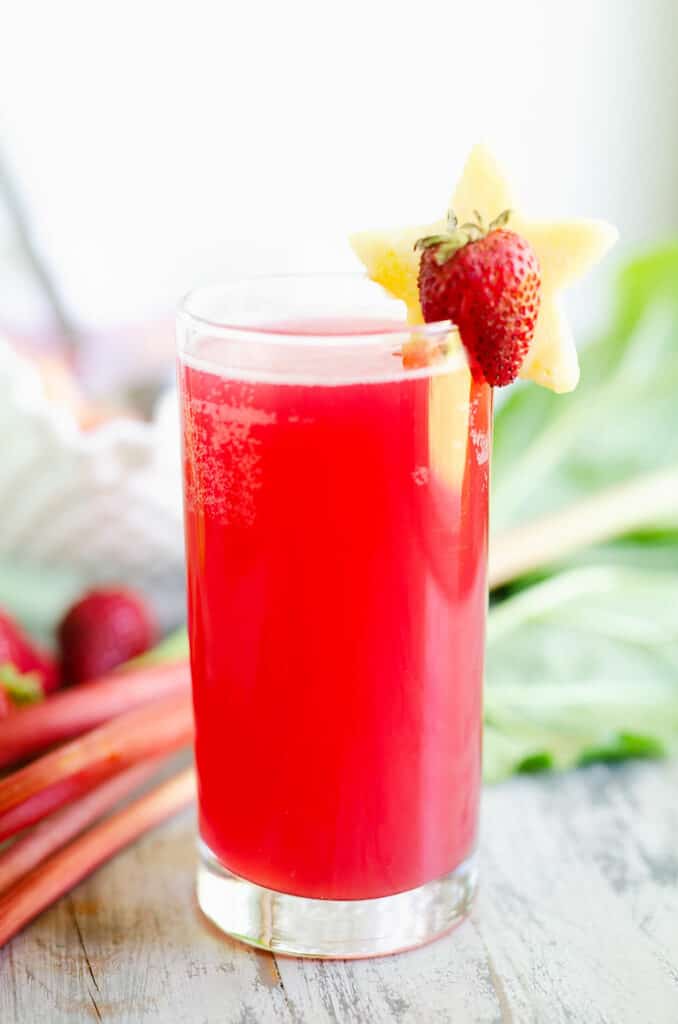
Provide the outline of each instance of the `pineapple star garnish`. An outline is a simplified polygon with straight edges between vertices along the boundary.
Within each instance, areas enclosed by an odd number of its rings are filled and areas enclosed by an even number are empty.
[[[541,271],[541,300],[534,335],[519,375],[559,393],[572,391],[580,378],[577,352],[569,325],[560,305],[560,291],[583,275],[604,256],[617,239],[617,229],[602,221],[581,219],[568,221],[542,222],[531,221],[516,207],[507,179],[489,151],[479,144],[471,151],[450,206],[460,223],[473,221],[478,210],[487,224],[507,209],[511,211],[509,228],[526,239],[535,250]],[[423,322],[417,283],[420,254],[414,247],[419,238],[444,232],[445,221],[394,230],[361,232],[352,236],[351,245],[365,266],[369,276],[406,305],[410,323],[419,324]]]

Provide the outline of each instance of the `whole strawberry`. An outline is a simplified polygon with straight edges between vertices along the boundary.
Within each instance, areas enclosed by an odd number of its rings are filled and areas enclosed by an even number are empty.
[[[510,214],[507,210],[485,229],[481,216],[476,213],[476,222],[458,226],[453,214],[448,215],[448,233],[421,238],[416,244],[422,251],[418,282],[423,315],[426,323],[450,319],[458,327],[474,376],[494,386],[508,385],[516,378],[527,353],[533,336],[539,310],[541,278],[537,257],[529,243],[517,233],[504,229]]]
[[[60,682],[58,669],[55,660],[31,641],[13,618],[0,608],[0,666],[11,665],[21,674],[34,673],[39,677],[44,694],[49,694],[58,687]]]
[[[67,612],[58,629],[62,675],[66,683],[75,684],[95,678],[110,671],[126,661],[147,651],[157,640],[157,628],[154,617],[142,597],[127,588],[103,588],[90,591]]]

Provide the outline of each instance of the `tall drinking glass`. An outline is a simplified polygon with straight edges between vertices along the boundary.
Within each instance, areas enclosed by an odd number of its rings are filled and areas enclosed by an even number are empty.
[[[480,778],[481,700],[486,592],[488,480],[492,397],[489,387],[473,382],[448,322],[408,329],[399,306],[359,274],[253,279],[189,294],[179,315],[179,374],[182,403],[188,598],[199,792],[200,857],[197,894],[202,911],[225,931],[266,949],[310,956],[362,957],[420,945],[446,931],[467,914],[477,880],[474,858]]]

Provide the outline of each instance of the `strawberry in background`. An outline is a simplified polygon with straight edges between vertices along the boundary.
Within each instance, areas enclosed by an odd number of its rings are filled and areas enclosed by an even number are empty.
[[[117,587],[91,590],[69,610],[59,625],[58,634],[62,674],[65,684],[77,684],[100,676],[150,649],[158,640],[158,630],[154,615],[142,597],[129,589]]]

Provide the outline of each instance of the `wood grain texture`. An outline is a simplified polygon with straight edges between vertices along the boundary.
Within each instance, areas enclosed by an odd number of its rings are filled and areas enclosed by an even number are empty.
[[[190,813],[150,835],[82,884],[0,952],[0,1021],[4,1024],[73,1024],[79,1022],[190,1024],[391,1024],[678,1024],[678,764],[646,765],[613,769],[598,767],[555,779],[522,779],[486,791],[484,801],[481,892],[473,918],[448,937],[423,949],[395,957],[354,963],[277,959],[222,938],[198,913],[193,896],[194,820]]]

